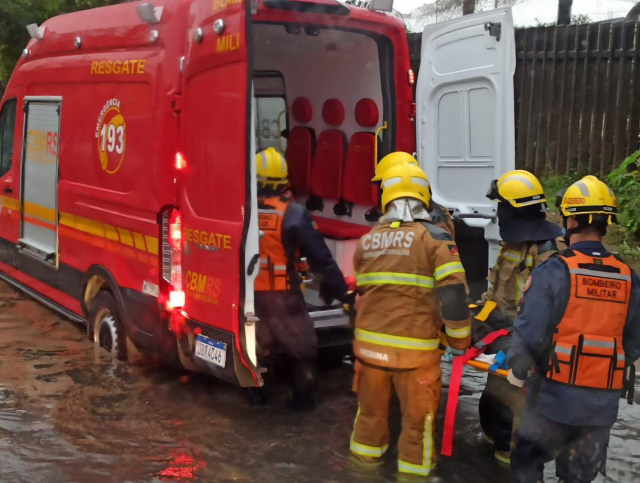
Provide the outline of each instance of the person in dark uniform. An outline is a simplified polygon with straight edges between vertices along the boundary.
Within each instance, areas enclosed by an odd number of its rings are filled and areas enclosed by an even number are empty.
[[[571,186],[564,194],[561,207],[570,246],[535,269],[526,283],[520,313],[514,325],[513,340],[508,360],[511,369],[508,380],[517,387],[526,386],[527,397],[512,456],[512,469],[515,483],[542,482],[545,463],[555,459],[558,478],[564,483],[585,483],[593,481],[599,472],[605,473],[606,452],[610,431],[617,418],[619,399],[634,382],[625,376],[640,355],[640,279],[623,261],[609,253],[601,242],[617,211],[617,203],[611,190],[595,177],[586,177]]]
[[[509,171],[492,183],[486,197],[498,201],[498,219],[502,241],[498,258],[488,277],[489,289],[483,295],[479,307],[484,308],[473,321],[473,338],[474,344],[493,331],[511,327],[517,315],[518,306],[524,286],[532,270],[558,251],[555,238],[561,236],[561,228],[546,220],[547,205],[542,185],[533,174],[523,170]],[[496,459],[509,465],[513,429],[518,423],[520,410],[524,405],[525,397],[521,390],[512,386],[502,377],[488,373],[487,383],[479,403],[479,416],[485,439],[494,444]],[[488,353],[508,352],[512,337],[506,336],[495,341],[489,349]],[[496,308],[489,312],[490,305],[486,302],[494,303]]]
[[[313,407],[312,391],[315,385],[315,361],[317,353],[317,337],[301,289],[300,260],[303,256],[308,262],[311,270],[319,282],[321,299],[328,304],[335,300],[346,302],[348,289],[342,273],[308,211],[300,205],[293,202],[289,196],[287,164],[281,154],[271,147],[256,156],[257,165],[260,242],[260,269],[254,285],[256,311],[259,321],[256,327],[260,359],[265,366],[270,366],[274,354],[282,350],[288,360],[289,374],[292,397],[290,405],[291,409],[307,409]],[[252,390],[254,402],[263,404],[268,401],[269,391],[266,387]]]

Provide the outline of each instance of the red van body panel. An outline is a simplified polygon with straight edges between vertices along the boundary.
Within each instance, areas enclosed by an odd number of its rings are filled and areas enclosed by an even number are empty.
[[[200,334],[227,345],[227,364],[223,368],[195,361],[197,368],[246,386],[260,385],[259,369],[250,360],[244,338],[245,247],[251,203],[251,74],[251,23],[295,23],[340,28],[387,37],[393,46],[394,149],[415,152],[414,103],[409,78],[410,60],[403,22],[389,15],[347,6],[348,16],[270,8],[261,2],[253,14],[247,0],[156,0],[154,6],[163,8],[160,23],[144,23],[137,10],[142,1],[59,16],[44,23],[44,37],[30,40],[3,96],[1,108],[17,100],[11,169],[0,178],[0,187],[11,188],[0,194],[0,270],[3,278],[80,318],[87,318],[90,301],[90,281],[97,276],[116,297],[130,337],[139,348],[172,361],[193,356],[193,339]],[[23,159],[40,134],[27,126],[29,105],[48,101],[59,103],[59,131],[53,135],[58,163],[56,211],[21,202]],[[178,209],[182,220],[181,287],[186,301],[174,311],[166,304],[171,285],[164,276],[163,216],[169,209]],[[57,223],[57,259],[55,264],[35,260],[20,247],[22,222],[29,217]],[[224,23],[220,34],[213,31],[215,22]],[[185,163],[176,169],[177,152]]]

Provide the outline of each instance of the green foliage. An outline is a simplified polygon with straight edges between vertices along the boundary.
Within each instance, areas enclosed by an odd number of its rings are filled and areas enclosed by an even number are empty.
[[[614,169],[606,178],[607,183],[616,194],[619,206],[619,213],[618,218],[619,222],[636,240],[640,239],[640,182],[638,171],[640,164],[640,151],[637,151],[623,161],[618,168]]]
[[[556,205],[556,200],[558,192],[567,188],[582,177],[578,173],[560,174],[550,173],[547,175],[542,177],[541,181],[545,191],[545,195],[548,204],[551,211],[558,212],[558,208]]]
[[[571,25],[583,25],[592,23],[592,21],[588,15],[582,14],[577,15],[571,15]],[[557,26],[557,21],[549,22],[541,22],[536,19],[535,27],[552,27]]]
[[[118,3],[123,0],[0,0],[0,84],[6,84],[21,53],[30,39],[25,26],[32,23],[41,24],[47,19],[60,14]]]

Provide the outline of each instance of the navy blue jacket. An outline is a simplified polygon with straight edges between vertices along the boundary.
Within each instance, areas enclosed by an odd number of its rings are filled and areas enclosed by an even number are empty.
[[[343,301],[348,290],[344,277],[325,242],[323,235],[318,230],[309,212],[303,206],[291,201],[283,218],[282,235],[282,241],[290,264],[295,259],[295,255],[298,250],[301,256],[307,258],[311,270],[320,281],[320,295],[327,299],[333,299]],[[273,196],[277,193],[266,191],[259,192],[259,198]],[[289,276],[294,279],[298,277],[298,273],[292,270]],[[299,289],[299,284],[292,284],[293,290]]]
[[[525,292],[521,303],[519,315],[514,324],[514,333],[509,358],[509,364],[515,377],[524,381],[529,370],[537,367],[537,373],[526,380],[527,396],[527,405],[540,414],[559,423],[583,426],[612,426],[616,420],[621,393],[617,391],[601,391],[563,385],[549,380],[541,375],[540,368],[546,365],[553,332],[564,315],[570,295],[570,274],[564,262],[555,256],[533,270],[530,287]],[[640,356],[640,279],[632,270],[632,288],[629,310],[623,338],[627,365],[635,362]],[[581,242],[571,245],[570,249],[591,256],[608,256],[609,254],[600,242]]]

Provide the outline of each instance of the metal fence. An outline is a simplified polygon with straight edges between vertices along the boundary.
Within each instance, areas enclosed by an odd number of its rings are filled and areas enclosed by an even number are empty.
[[[615,22],[584,25],[520,29],[516,31],[517,63],[515,80],[516,152],[516,166],[541,174],[550,172],[607,173],[628,155],[640,148],[640,71],[638,63],[640,48],[640,24],[631,22]],[[419,69],[421,34],[412,34],[409,39],[414,71]]]

